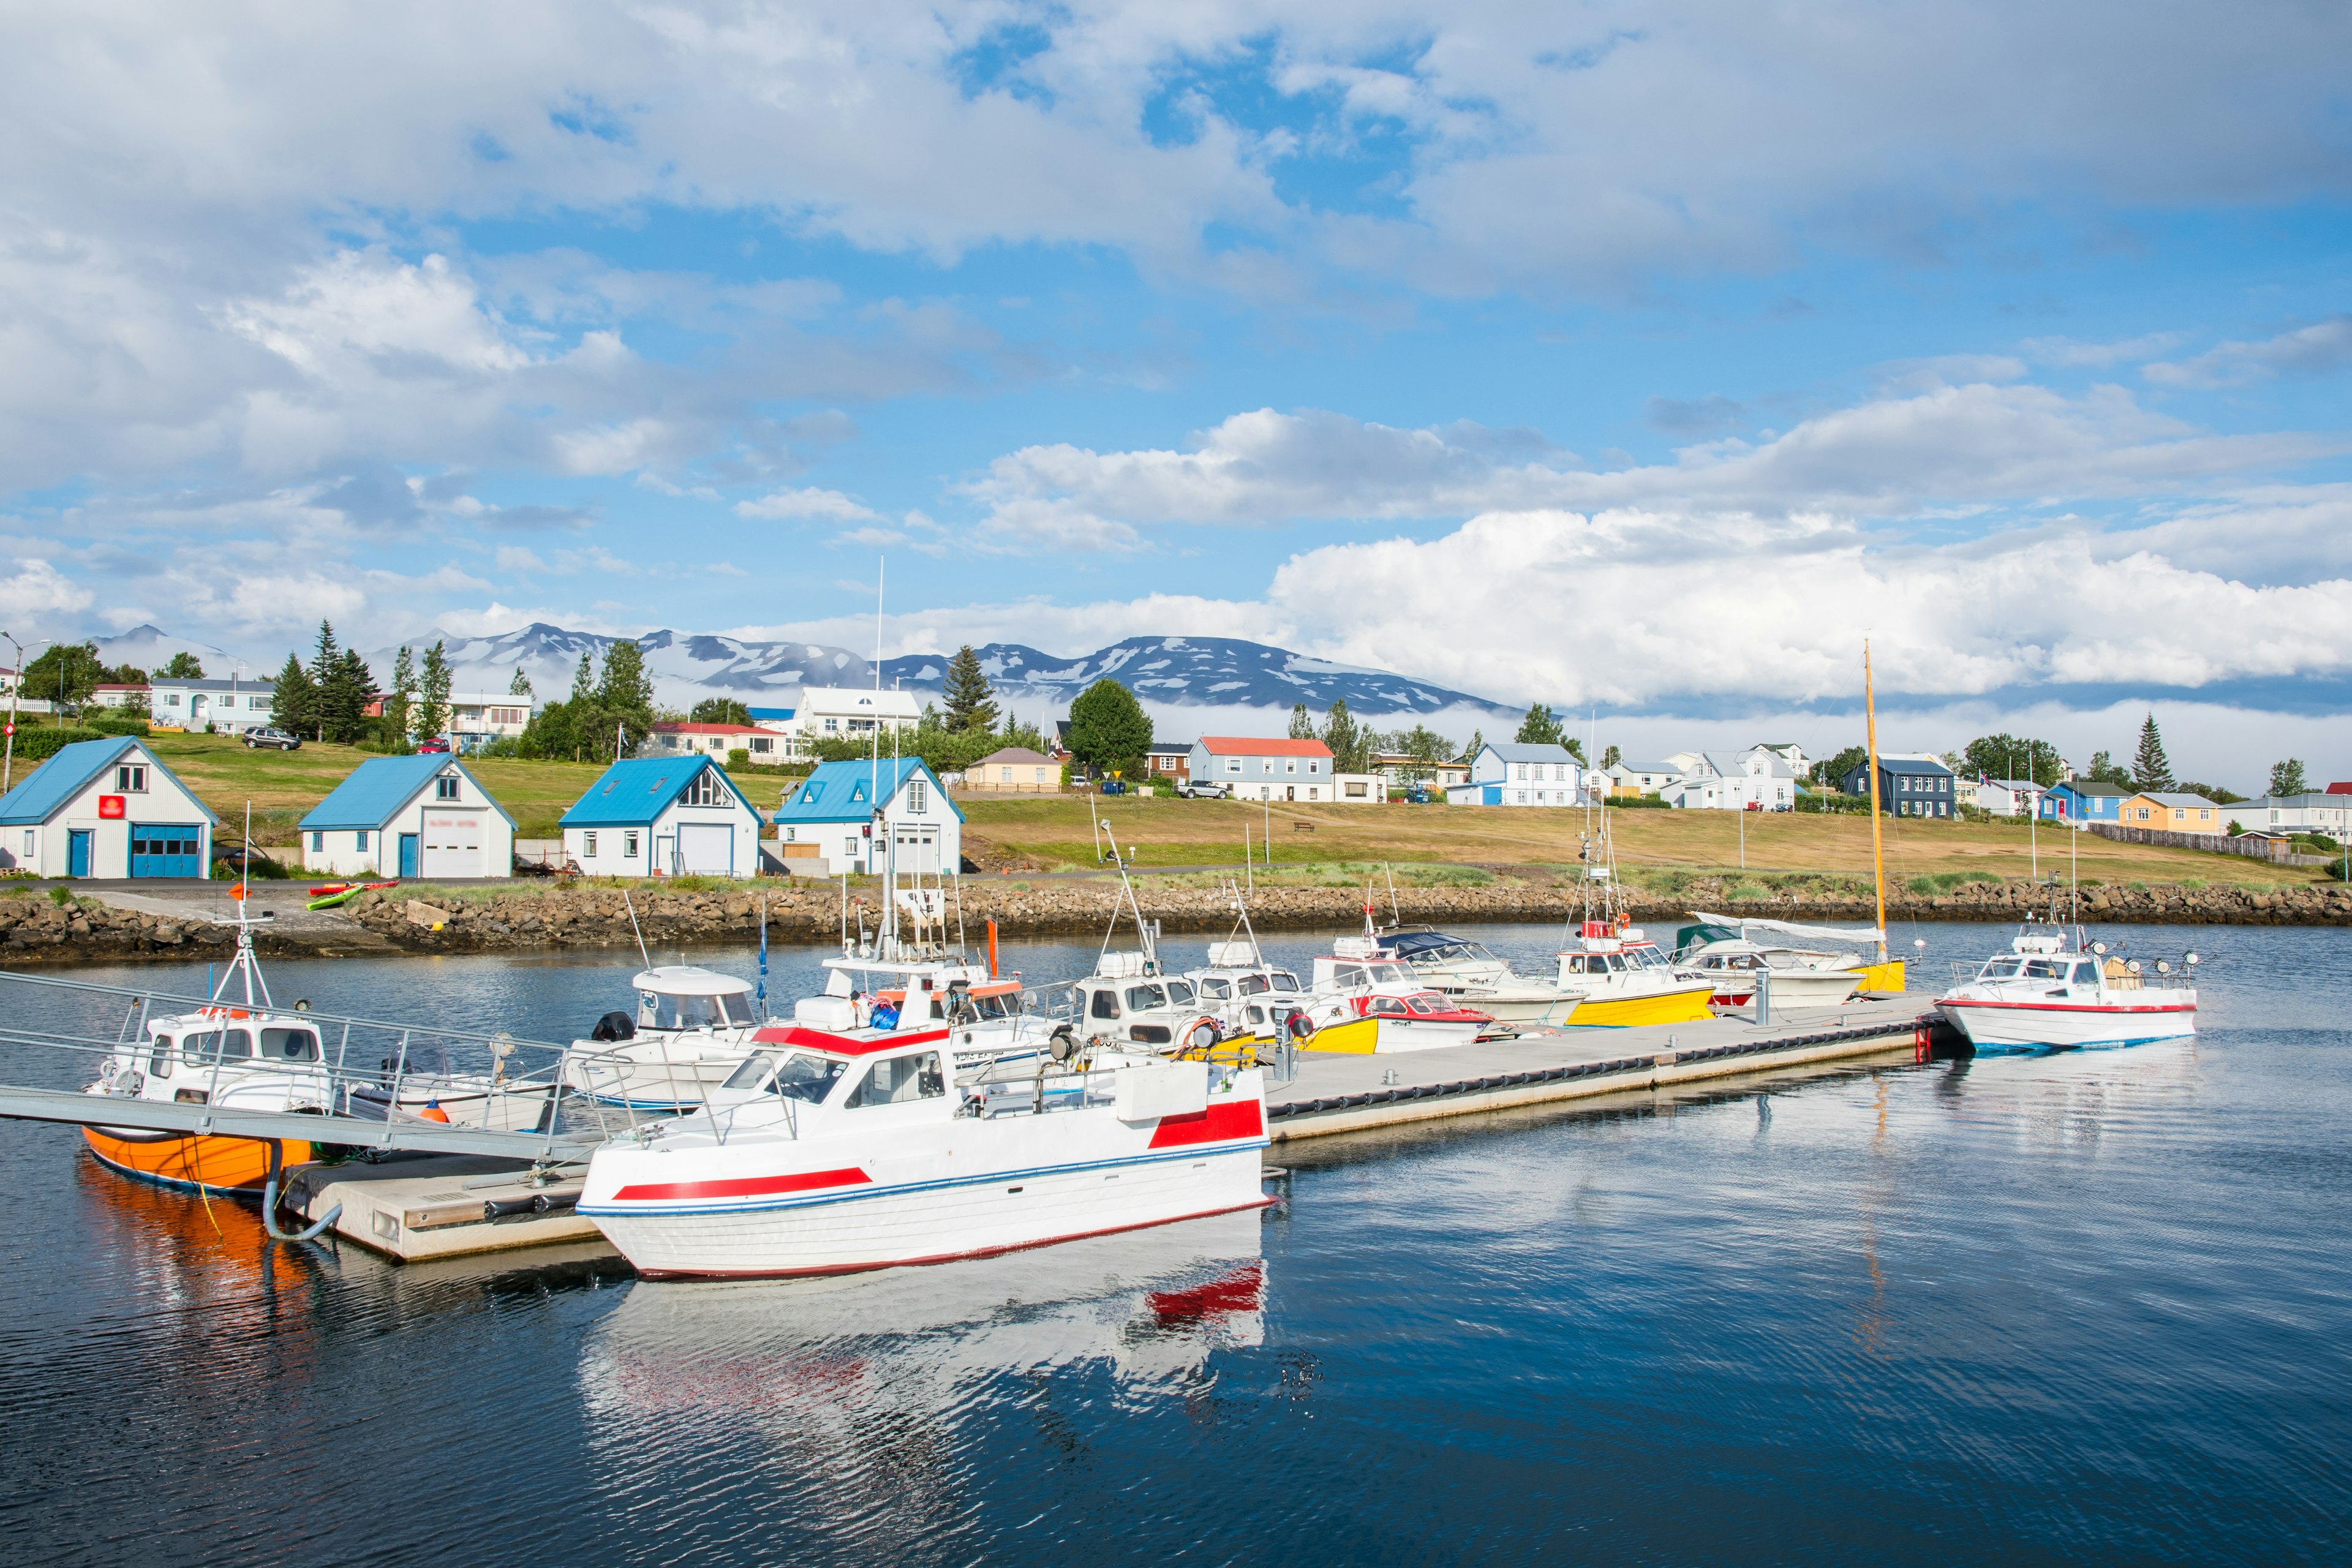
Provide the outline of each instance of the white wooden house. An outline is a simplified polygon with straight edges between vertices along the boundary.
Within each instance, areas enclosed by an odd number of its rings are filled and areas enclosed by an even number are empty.
[[[121,737],[81,742],[65,746],[22,778],[0,803],[0,868],[26,869],[37,876],[97,879],[204,878],[208,874],[216,816],[136,738]]]
[[[777,852],[787,870],[796,876],[881,875],[895,863],[898,872],[931,875],[960,870],[962,813],[920,758],[825,762],[791,792],[776,812]]]
[[[1449,791],[1450,803],[1537,807],[1559,807],[1579,805],[1583,772],[1572,754],[1560,744],[1488,742],[1472,761],[1469,788]]]
[[[588,875],[631,877],[692,875],[746,877],[759,874],[761,817],[708,754],[616,761],[561,818],[565,854]]]
[[[510,877],[515,823],[462,763],[448,755],[380,756],[364,761],[299,824],[304,870],[333,876],[439,879]]]

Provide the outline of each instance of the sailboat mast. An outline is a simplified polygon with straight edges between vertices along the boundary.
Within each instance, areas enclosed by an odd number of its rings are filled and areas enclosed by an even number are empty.
[[[1874,684],[1868,638],[1864,641],[1866,736],[1876,921],[1879,942],[1879,959],[1883,963],[1887,958],[1886,928],[1879,771],[1875,735],[1874,703]]]

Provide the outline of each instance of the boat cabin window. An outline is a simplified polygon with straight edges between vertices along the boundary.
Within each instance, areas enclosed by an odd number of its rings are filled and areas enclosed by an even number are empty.
[[[1333,985],[1339,987],[1360,987],[1369,984],[1366,969],[1353,965],[1337,965],[1333,971]]]
[[[1989,980],[2014,977],[2019,973],[2020,960],[2011,957],[1993,958],[1988,962],[1979,978]]]
[[[1245,996],[1262,994],[1271,988],[1269,978],[1264,973],[1252,973],[1242,976],[1236,984],[1238,994]]]
[[[865,1108],[887,1104],[905,1103],[945,1095],[945,1084],[937,1053],[923,1054],[887,1059],[873,1064],[865,1079],[852,1092],[845,1103],[849,1108]]]
[[[1245,1016],[1248,1023],[1254,1026],[1262,1025],[1266,1022],[1266,1011],[1259,1005],[1253,1005],[1246,1007]]]
[[[812,1103],[823,1102],[847,1067],[840,1060],[795,1052],[780,1058],[765,1053],[751,1057],[726,1081],[725,1088],[768,1093]]]
[[[1168,998],[1164,990],[1157,984],[1140,984],[1128,987],[1125,993],[1125,1004],[1130,1010],[1144,1011],[1163,1007],[1168,1005]]]
[[[2035,958],[2027,961],[2023,969],[2023,976],[2030,979],[2047,979],[2064,980],[2069,968],[2065,961],[2045,958]]]
[[[1166,984],[1171,1005],[1181,1006],[1193,1005],[1195,997],[1192,986],[1186,982],[1171,979]]]
[[[686,994],[641,991],[640,1026],[660,1029],[713,1028],[756,1024],[748,995],[739,991],[715,994]]]
[[[2073,984],[2089,986],[2098,984],[2098,970],[2095,961],[2084,960],[2076,962],[2074,967],[2072,980]]]
[[[1377,984],[1393,984],[1409,983],[1411,977],[1402,964],[1391,963],[1371,964],[1369,968],[1372,982]]]
[[[169,1035],[158,1035],[154,1038],[149,1064],[149,1075],[160,1078],[169,1078],[172,1073],[173,1040]]]
[[[310,1030],[296,1028],[266,1028],[261,1031],[261,1056],[263,1060],[311,1061],[319,1059],[319,1048],[316,1036]]]
[[[1373,999],[1372,1010],[1375,1015],[1402,1016],[1408,1012],[1402,1000],[1397,997],[1382,995]]]
[[[1429,998],[1423,995],[1413,995],[1406,999],[1407,1005],[1413,1013],[1425,1016],[1433,1015],[1441,1010],[1433,1005]]]
[[[228,1031],[185,1035],[182,1042],[184,1058],[192,1065],[219,1061],[234,1061],[250,1059],[253,1048],[250,1031],[243,1029],[233,1029]]]
[[[1297,992],[1300,987],[1296,975],[1288,972],[1275,971],[1270,973],[1274,989],[1288,992]]]
[[[1200,983],[1200,994],[1204,997],[1223,999],[1233,995],[1233,988],[1228,981],[1217,978],[1208,978]]]
[[[1108,986],[1093,991],[1089,1012],[1091,1017],[1115,1020],[1121,1016],[1116,991]]]

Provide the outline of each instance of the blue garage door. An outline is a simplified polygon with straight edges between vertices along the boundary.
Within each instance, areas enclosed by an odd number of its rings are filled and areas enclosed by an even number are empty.
[[[131,877],[135,878],[199,878],[203,876],[201,826],[193,825],[160,826],[133,826],[130,829]]]

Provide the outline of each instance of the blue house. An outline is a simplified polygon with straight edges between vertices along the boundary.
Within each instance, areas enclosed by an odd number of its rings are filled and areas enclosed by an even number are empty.
[[[718,763],[705,753],[616,761],[560,819],[566,854],[588,874],[612,876],[702,875],[744,877],[759,874],[760,815],[743,798]]]
[[[960,869],[962,813],[920,758],[825,762],[787,795],[775,815],[779,854],[787,870],[795,875],[882,874],[894,863],[900,872],[932,874]]]
[[[512,871],[515,822],[461,763],[448,754],[424,754],[366,759],[299,823],[305,871],[341,876],[393,876],[432,879],[509,877]]]
[[[1882,757],[1878,759],[1881,814],[1949,819],[1956,814],[1956,778],[1949,767],[1931,759]],[[1865,762],[1850,768],[1840,783],[1847,795],[1867,795],[1870,790],[1869,767]]]
[[[2069,822],[2119,822],[2122,803],[2136,793],[2126,786],[2100,782],[2075,780],[2060,783],[2043,794],[2040,805],[2041,819]]]
[[[0,801],[0,867],[26,869],[39,877],[87,877],[100,879],[206,877],[216,816],[136,738],[120,737],[79,742],[63,747],[34,769]]]

